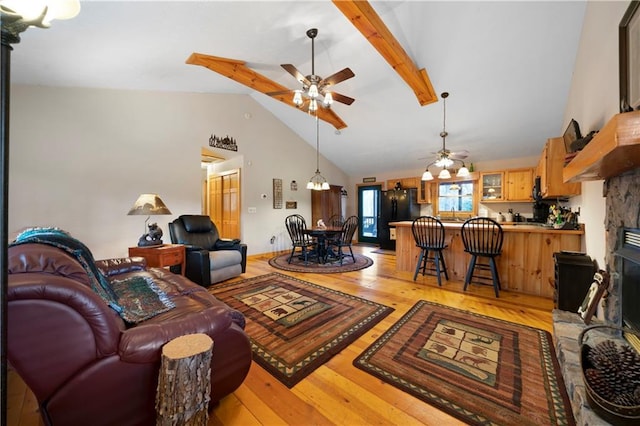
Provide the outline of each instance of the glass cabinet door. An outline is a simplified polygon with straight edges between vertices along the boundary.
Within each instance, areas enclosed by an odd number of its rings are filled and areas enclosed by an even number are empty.
[[[481,197],[482,201],[500,201],[504,200],[504,172],[496,172],[494,173],[481,173]]]

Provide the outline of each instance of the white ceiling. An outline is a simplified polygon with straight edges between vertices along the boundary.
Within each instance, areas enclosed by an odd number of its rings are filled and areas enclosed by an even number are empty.
[[[311,73],[311,45],[305,30],[317,27],[315,73],[325,77],[348,66],[356,76],[334,87],[336,91],[356,99],[351,106],[335,103],[333,109],[349,126],[338,135],[332,126],[321,123],[320,152],[351,176],[423,168],[442,144],[439,134],[443,124],[442,101],[421,107],[412,91],[331,1],[198,1],[82,1],[82,12],[73,20],[53,22],[50,29],[29,29],[12,53],[12,83],[61,86],[168,91],[248,94],[315,148],[315,124],[306,114],[202,67],[184,64],[192,52],[243,60],[256,71],[288,87],[298,88],[296,80],[278,65],[292,63],[304,74]],[[371,1],[373,7],[416,64],[427,71],[437,94],[447,91],[447,148],[453,150],[469,150],[468,163],[539,155],[545,139],[562,134],[563,119],[586,5],[584,1],[494,1]]]

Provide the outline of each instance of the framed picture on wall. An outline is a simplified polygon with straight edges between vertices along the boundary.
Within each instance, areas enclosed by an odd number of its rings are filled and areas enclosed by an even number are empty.
[[[620,112],[628,112],[636,109],[640,109],[640,11],[640,0],[632,0],[619,25],[619,60],[620,94]]]

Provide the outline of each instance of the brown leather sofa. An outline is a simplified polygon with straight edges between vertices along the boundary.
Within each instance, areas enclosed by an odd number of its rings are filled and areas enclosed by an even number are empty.
[[[127,258],[96,261],[96,265],[109,280],[140,274],[150,276],[175,304],[174,308],[135,325],[128,324],[91,289],[87,272],[75,258],[59,248],[43,244],[30,243],[10,247],[8,262],[8,361],[35,394],[45,425],[155,425],[155,399],[162,345],[184,334],[205,333],[214,340],[211,368],[211,397],[212,405],[238,388],[247,375],[251,362],[250,342],[243,330],[244,320],[241,314],[215,298],[204,289],[185,278],[160,268],[147,268],[143,258]]]

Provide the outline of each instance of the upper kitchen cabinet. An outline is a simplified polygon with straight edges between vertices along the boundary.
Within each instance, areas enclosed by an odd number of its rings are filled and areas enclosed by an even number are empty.
[[[533,201],[532,190],[534,183],[534,172],[533,168],[525,168],[521,169],[512,169],[505,171],[506,193],[506,200],[515,202],[520,201],[525,202],[529,202]]]
[[[480,172],[480,198],[481,202],[490,201],[488,202],[500,201],[505,201],[504,180],[505,173],[501,171],[497,172]]]
[[[419,188],[420,178],[416,177],[410,177],[406,178],[402,178],[392,179],[387,180],[387,185],[386,189],[389,190],[394,189],[395,185],[400,181],[401,188],[404,189],[415,188]]]
[[[541,193],[543,198],[568,197],[581,194],[581,183],[564,183],[563,178],[563,173],[566,151],[563,138],[549,138],[543,150],[537,169],[537,174],[540,178]]]
[[[418,204],[431,204],[433,201],[433,189],[434,185],[429,181],[424,181],[420,180],[419,182],[417,200]]]

